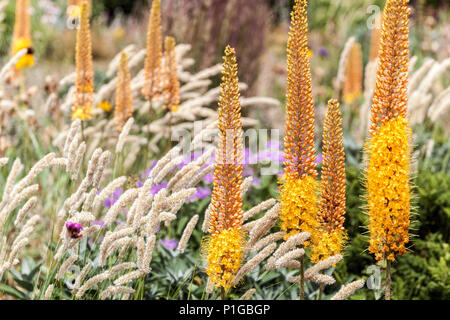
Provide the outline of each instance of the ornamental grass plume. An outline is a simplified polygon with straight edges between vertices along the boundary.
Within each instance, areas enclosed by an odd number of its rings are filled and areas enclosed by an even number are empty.
[[[87,3],[85,2],[81,3],[80,23],[77,34],[76,47],[76,68],[75,99],[72,111],[72,117],[83,121],[91,119],[91,111],[93,102],[94,84],[92,57],[92,47],[90,31],[90,27]]]
[[[13,35],[11,51],[11,56],[13,56],[23,49],[27,49],[27,53],[22,57],[18,61],[15,65],[16,70],[20,70],[26,67],[30,67],[34,64],[34,60],[31,35],[30,10],[30,5],[29,0],[17,0],[16,5],[14,30]]]
[[[177,70],[177,64],[175,48],[175,39],[172,37],[166,37],[165,40],[164,65],[165,78],[163,91],[164,99],[164,107],[168,109],[171,112],[176,112],[180,103],[180,97],[179,93],[180,87]]]
[[[369,251],[375,255],[376,260],[386,260],[386,299],[390,299],[390,269],[391,263],[397,255],[403,255],[406,251],[405,245],[409,242],[410,208],[411,192],[410,179],[410,146],[411,130],[406,117],[407,110],[408,66],[409,59],[408,22],[409,9],[407,5],[409,0],[388,0],[385,7],[380,45],[378,70],[372,105],[372,121],[370,129],[370,136],[365,148],[368,155],[368,165],[366,173],[370,239]]]
[[[321,187],[321,197],[319,205],[319,211],[318,220],[320,224],[320,241],[313,244],[313,253],[310,259],[315,263],[341,253],[346,237],[346,233],[343,226],[345,218],[346,200],[345,156],[343,144],[342,121],[342,117],[337,100],[333,99],[328,101],[328,109],[324,125],[323,142],[323,161]]]
[[[121,131],[123,127],[128,120],[132,116],[133,108],[133,100],[131,86],[131,77],[129,68],[128,63],[128,57],[126,53],[122,52],[120,59],[120,63],[117,78],[116,101],[114,119],[117,126],[118,131]]]
[[[207,268],[206,272],[217,287],[221,287],[223,298],[225,293],[232,285],[232,280],[240,268],[243,258],[243,247],[245,236],[242,226],[243,222],[242,197],[243,153],[241,109],[239,98],[238,77],[238,68],[234,49],[227,45],[225,52],[220,93],[218,123],[219,137],[214,174],[214,182],[210,210],[209,237],[204,240],[204,247],[207,263]]]
[[[284,239],[303,231],[310,233],[312,242],[315,242],[318,226],[317,213],[318,215],[317,196],[318,183],[316,180],[317,174],[315,162],[314,137],[314,104],[312,94],[310,63],[310,57],[308,53],[308,44],[307,33],[308,27],[306,6],[307,0],[296,0],[294,8],[291,14],[291,24],[287,47],[287,98],[284,147],[285,158],[284,167],[284,174],[281,181],[281,212],[280,217],[282,230],[287,232]],[[303,300],[304,290],[304,284],[303,280],[300,284],[300,296]],[[303,276],[304,262],[304,257],[301,257],[301,271]],[[304,241],[303,246],[308,247],[311,241]]]
[[[352,104],[356,99],[360,97],[362,93],[363,73],[363,63],[361,45],[355,41],[351,47],[349,56],[345,72],[345,80],[343,85],[343,89],[342,96],[345,103]]]
[[[147,47],[146,49],[147,53],[145,61],[145,72],[144,74],[145,78],[142,93],[144,97],[148,100],[156,101],[161,93],[161,79],[162,45],[162,38],[161,15],[160,0],[153,0],[150,13],[147,37]]]

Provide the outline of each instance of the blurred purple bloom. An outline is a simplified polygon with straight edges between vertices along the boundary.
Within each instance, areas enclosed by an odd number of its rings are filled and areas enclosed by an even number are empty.
[[[123,192],[122,188],[117,188],[112,194],[108,196],[108,198],[104,201],[104,205],[106,208],[110,208],[119,198],[122,194]]]
[[[324,58],[328,56],[328,52],[326,48],[324,47],[320,47],[318,50],[319,57],[320,56]]]
[[[153,194],[157,194],[161,189],[166,188],[168,184],[167,182],[164,182],[158,185],[153,186],[151,189],[151,193]]]
[[[163,238],[165,239],[159,241],[167,248],[167,249],[172,250],[178,247],[178,242],[174,239]]]
[[[208,197],[209,195],[210,197],[211,192],[210,188],[206,187],[198,187],[196,193],[189,198],[188,199],[189,202],[191,202],[195,201],[199,199],[203,199]]]
[[[102,228],[106,227],[105,226],[105,225],[104,221],[95,221],[91,224],[94,225],[98,225]]]

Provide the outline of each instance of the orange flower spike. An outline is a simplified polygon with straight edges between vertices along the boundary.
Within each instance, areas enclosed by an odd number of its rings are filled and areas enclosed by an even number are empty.
[[[314,121],[315,117],[311,81],[310,60],[307,35],[308,26],[306,9],[307,5],[307,0],[297,0],[291,15],[291,24],[287,46],[287,98],[284,146],[285,156],[285,173],[289,173],[301,178],[308,175],[313,177],[317,177],[316,166],[314,162],[316,158],[314,148]]]
[[[311,240],[314,240],[318,226],[317,215],[318,210],[317,203],[317,192],[318,184],[316,180],[317,174],[315,162],[314,137],[314,104],[312,95],[310,59],[307,36],[308,25],[306,8],[307,0],[296,0],[294,8],[291,14],[291,24],[287,46],[287,98],[284,145],[285,161],[284,175],[282,179],[280,191],[281,197],[281,210],[280,217],[282,230],[287,231],[285,238],[302,231],[308,231],[311,235]],[[305,242],[303,246],[308,247],[309,242]]]
[[[372,107],[372,123],[369,138],[365,148],[369,159],[366,173],[370,239],[369,251],[374,254],[377,260],[395,260],[395,255],[402,255],[407,251],[405,246],[409,241],[410,209],[411,194],[410,177],[410,163],[411,159],[410,150],[411,129],[406,118],[408,70],[409,57],[408,22],[409,9],[407,0],[388,0],[384,11],[382,32],[380,44],[377,78]]]
[[[160,5],[160,0],[153,0],[150,12],[147,37],[147,41],[144,77],[145,77],[144,84],[142,91],[143,96],[147,99],[157,100],[161,92],[161,76],[162,44],[161,12]]]
[[[127,121],[132,115],[133,109],[133,103],[131,85],[131,78],[129,69],[128,64],[128,58],[126,53],[123,51],[120,57],[120,61],[117,79],[116,100],[115,112],[114,116],[118,131],[120,131]]]
[[[408,27],[409,21],[408,17],[410,10],[407,5],[409,0],[387,0],[383,16],[383,21],[378,58],[379,58],[375,88],[372,103],[372,109],[371,126],[369,132],[372,137],[377,132],[381,125],[398,116],[406,118],[407,112],[407,90],[409,59],[409,52]]]
[[[237,227],[242,227],[242,196],[240,191],[242,183],[243,157],[241,108],[239,100],[238,76],[237,75],[238,70],[234,48],[227,46],[225,53],[219,102],[219,112],[218,119],[219,139],[216,157],[216,164],[214,174],[214,185],[212,197],[211,225],[210,234],[232,226]]]
[[[328,101],[328,109],[324,125],[323,140],[323,163],[322,172],[321,195],[318,218],[320,225],[320,238],[318,242],[313,245],[313,250],[312,261],[317,262],[333,255],[341,253],[342,248],[346,235],[343,224],[345,219],[346,199],[345,157],[343,142],[342,119],[338,101],[333,99]]]
[[[356,99],[361,96],[362,92],[363,76],[363,63],[361,45],[358,43],[354,43],[350,51],[348,62],[346,66],[345,75],[345,80],[343,88],[343,98],[345,102],[351,104]]]
[[[178,77],[177,67],[177,63],[175,49],[175,39],[172,37],[166,37],[165,40],[164,65],[165,65],[164,72],[165,70],[165,83],[163,93],[164,93],[165,107],[174,112],[176,111],[180,102],[179,90],[180,88]]]
[[[211,208],[209,233],[211,234],[204,243],[204,250],[208,267],[206,272],[217,287],[221,287],[227,290],[231,287],[232,280],[242,264],[245,235],[242,229],[243,220],[242,199],[243,150],[241,111],[238,83],[238,68],[234,49],[228,46],[225,50],[219,104],[218,129],[219,142],[216,154],[216,161],[214,175],[214,184],[211,202]]]
[[[81,6],[80,24],[77,32],[76,51],[76,81],[75,85],[76,89],[75,94],[75,100],[72,112],[72,117],[81,119],[82,120],[87,120],[91,118],[91,111],[93,102],[94,86],[94,80],[92,56],[92,49],[89,18],[87,8],[87,4],[85,1]]]
[[[11,55],[13,56],[23,49],[28,49],[27,54],[20,59],[15,66],[18,71],[24,67],[30,67],[34,64],[34,60],[31,35],[30,9],[30,5],[29,0],[18,0],[16,2],[15,21],[14,28],[11,51]]]
[[[378,58],[378,55],[380,43],[381,33],[381,29],[383,22],[383,15],[381,14],[377,14],[371,34],[370,47],[370,55],[369,61],[373,61]]]

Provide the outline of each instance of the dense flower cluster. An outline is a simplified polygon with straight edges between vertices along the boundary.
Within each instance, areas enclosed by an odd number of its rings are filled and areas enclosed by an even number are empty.
[[[161,85],[162,67],[161,63],[162,57],[162,38],[161,15],[160,0],[153,0],[150,12],[147,39],[146,57],[145,64],[145,80],[142,93],[145,98],[151,100],[157,100],[161,93]]]
[[[72,117],[82,120],[87,120],[91,119],[91,111],[93,102],[94,86],[94,80],[92,60],[92,48],[90,31],[89,16],[87,3],[83,3],[81,6],[81,13],[79,29],[77,33],[76,50],[76,83],[75,99],[72,111]]]
[[[218,121],[219,137],[214,174],[214,185],[211,202],[210,225],[209,229],[210,237],[205,242],[205,252],[207,264],[206,272],[217,287],[221,287],[227,290],[231,287],[231,283],[242,262],[244,237],[244,233],[242,229],[243,220],[242,199],[243,149],[241,109],[239,98],[238,78],[237,74],[238,68],[234,49],[227,45],[224,58],[219,105],[219,117]]]
[[[375,254],[376,260],[388,259],[393,261],[395,255],[403,255],[406,251],[405,244],[409,242],[408,230],[410,223],[409,219],[410,213],[410,203],[411,199],[409,181],[409,141],[411,134],[407,121],[400,116],[387,122],[380,128],[378,133],[371,139],[368,151],[371,156],[369,162],[367,174],[367,183],[370,220],[369,228],[370,234],[370,242],[369,251]]]
[[[345,219],[346,201],[345,153],[344,152],[342,126],[342,119],[338,101],[333,99],[328,102],[328,109],[324,125],[323,140],[323,162],[321,182],[321,199],[320,199],[318,220],[320,224],[319,237],[313,247],[312,261],[316,262],[341,253],[346,236],[343,224]]]
[[[282,211],[280,215],[282,229],[288,232],[287,236],[303,231],[309,231],[314,241],[317,227],[317,189],[318,185],[315,179],[317,175],[316,166],[316,158],[314,146],[314,104],[312,94],[310,62],[307,34],[308,26],[306,9],[307,5],[307,0],[297,0],[291,15],[291,24],[287,48],[287,97],[284,146],[284,176],[281,182],[281,201]],[[310,243],[306,242],[305,247]]]
[[[369,251],[374,254],[377,260],[389,260],[394,261],[396,255],[403,255],[406,251],[405,245],[409,240],[408,230],[410,223],[410,212],[411,188],[409,183],[410,177],[410,148],[411,130],[406,119],[407,109],[409,47],[408,32],[408,16],[410,11],[407,5],[409,0],[388,0],[384,11],[383,22],[378,58],[379,62],[372,107],[372,120],[369,139],[365,149],[368,154],[367,182],[370,241]]]
[[[121,131],[123,127],[128,120],[132,116],[133,108],[133,100],[131,86],[131,77],[128,65],[128,55],[123,51],[120,57],[119,69],[117,79],[116,101],[114,119],[117,126],[118,131]]]

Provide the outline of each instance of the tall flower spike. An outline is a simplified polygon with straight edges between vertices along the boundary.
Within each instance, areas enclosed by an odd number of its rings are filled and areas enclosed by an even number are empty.
[[[379,59],[375,88],[372,103],[372,115],[371,120],[370,135],[373,136],[383,124],[390,120],[399,116],[406,119],[407,89],[409,57],[408,22],[409,9],[407,6],[408,0],[388,0],[384,11],[383,24],[378,55]]]
[[[123,51],[120,57],[120,61],[118,73],[117,78],[116,101],[115,112],[114,116],[118,131],[121,131],[123,127],[127,121],[132,115],[133,110],[133,106],[131,84],[131,78],[129,69],[128,64],[128,58],[126,53]]]
[[[81,12],[79,28],[77,32],[76,49],[76,82],[75,84],[76,88],[74,105],[72,111],[72,117],[83,120],[87,120],[91,118],[91,112],[93,101],[94,86],[92,56],[92,46],[91,41],[89,17],[88,13],[87,2],[83,2],[81,5]]]
[[[165,40],[164,65],[164,89],[163,89],[165,108],[167,108],[172,112],[176,111],[180,102],[179,89],[179,84],[177,68],[177,63],[175,49],[175,39],[172,37],[166,37]]]
[[[333,99],[328,101],[328,109],[324,125],[323,140],[323,160],[321,190],[321,195],[318,220],[320,224],[320,238],[318,242],[313,245],[313,253],[311,260],[316,262],[341,253],[346,236],[343,224],[345,219],[346,197],[345,158],[343,143],[342,122],[342,117],[337,100]]]
[[[146,50],[147,52],[145,63],[145,72],[144,74],[145,78],[142,93],[146,99],[151,99],[154,101],[158,100],[161,93],[161,71],[162,49],[162,38],[161,17],[160,0],[153,0],[150,13],[147,37],[147,46]]]
[[[25,67],[29,67],[34,64],[34,60],[31,35],[30,12],[30,5],[29,0],[17,0],[16,3],[15,20],[14,29],[11,52],[12,56],[13,56],[20,51],[25,48],[28,50],[27,54],[18,61],[15,66],[17,70],[19,70]]]
[[[231,283],[241,264],[243,255],[244,233],[242,229],[243,218],[242,201],[243,143],[241,113],[241,108],[239,99],[238,76],[238,68],[234,49],[227,45],[225,52],[220,93],[218,122],[219,138],[214,175],[214,184],[211,202],[210,226],[209,230],[210,236],[205,245],[208,267],[206,272],[217,286],[227,290],[231,287]]]
[[[368,166],[366,174],[367,182],[370,241],[369,251],[374,254],[376,259],[394,261],[396,255],[403,255],[406,251],[405,244],[409,242],[410,208],[410,148],[411,130],[406,118],[408,59],[408,21],[409,9],[407,5],[408,0],[388,0],[385,7],[376,84],[372,108],[372,125],[366,149],[368,156]]]
[[[284,175],[281,182],[281,202],[282,210],[280,216],[282,230],[288,231],[286,238],[301,231],[308,231],[313,240],[317,226],[317,189],[314,142],[314,104],[312,94],[310,63],[310,57],[308,53],[308,45],[307,34],[308,26],[306,9],[307,5],[307,0],[297,0],[291,15],[291,24],[287,46],[287,99],[284,146],[285,159],[284,166]],[[309,246],[309,242],[305,242],[305,246]]]
[[[348,62],[346,66],[345,75],[345,79],[343,89],[343,101],[350,104],[362,94],[363,72],[363,63],[361,47],[359,43],[355,42],[352,47],[350,51]]]
[[[381,31],[383,15],[381,14],[377,14],[377,15],[374,22],[375,23],[372,30],[371,34],[370,47],[370,55],[369,61],[373,61],[378,58],[378,55],[380,43]]]

